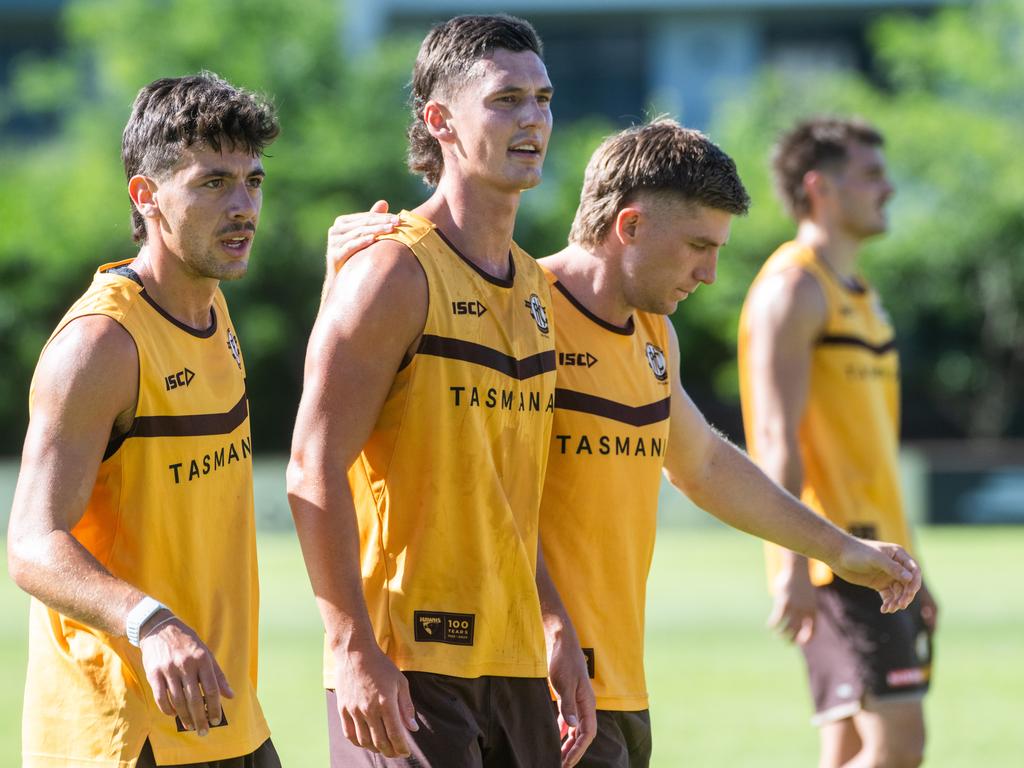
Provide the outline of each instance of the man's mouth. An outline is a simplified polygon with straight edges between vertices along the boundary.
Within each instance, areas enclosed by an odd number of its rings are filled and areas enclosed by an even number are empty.
[[[524,141],[512,145],[509,147],[509,151],[515,154],[527,156],[539,156],[541,151],[541,144],[538,142],[528,141]]]
[[[222,244],[229,249],[239,251],[244,250],[248,245],[251,240],[251,235],[245,234],[239,234],[220,239]]]

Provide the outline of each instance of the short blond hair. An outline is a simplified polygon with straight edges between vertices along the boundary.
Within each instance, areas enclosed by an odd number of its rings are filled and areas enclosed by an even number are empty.
[[[644,193],[674,193],[689,202],[737,215],[746,214],[751,201],[739,177],[734,161],[701,132],[685,128],[672,119],[661,118],[645,124],[631,127],[606,139],[593,154],[586,169],[580,201],[569,237],[571,243],[586,247],[598,246],[607,235],[619,211]]]

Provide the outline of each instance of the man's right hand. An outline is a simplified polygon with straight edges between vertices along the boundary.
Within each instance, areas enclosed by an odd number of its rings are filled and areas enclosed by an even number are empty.
[[[140,646],[144,668],[158,707],[164,714],[178,717],[186,730],[193,730],[200,736],[206,736],[211,725],[219,725],[222,717],[221,696],[233,699],[234,693],[213,654],[192,629],[179,619],[162,610],[143,626]]]
[[[411,754],[405,731],[417,731],[416,713],[409,690],[408,680],[389,658],[375,646],[365,651],[351,651],[337,654],[336,697],[343,733],[354,744],[387,757],[406,757]]]
[[[774,603],[767,625],[789,641],[804,645],[810,640],[813,634],[816,609],[816,595],[804,562],[789,570],[781,572],[776,579],[774,586]]]

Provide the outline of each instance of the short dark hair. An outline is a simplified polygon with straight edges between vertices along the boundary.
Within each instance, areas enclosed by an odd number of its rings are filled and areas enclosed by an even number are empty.
[[[811,170],[833,170],[843,167],[848,157],[848,149],[851,143],[860,143],[868,146],[879,147],[884,144],[884,137],[875,127],[860,119],[831,116],[819,116],[800,121],[790,130],[781,136],[775,147],[772,158],[772,165],[777,193],[791,216],[798,220],[810,214],[810,205],[803,183],[805,175]]]
[[[273,106],[268,101],[254,93],[234,86],[213,73],[204,71],[192,76],[158,79],[140,90],[133,104],[132,112],[122,136],[122,159],[127,180],[138,174],[160,177],[176,165],[185,149],[197,143],[205,144],[217,152],[225,143],[232,151],[240,147],[256,157],[278,136],[279,127]],[[133,204],[132,209],[133,240],[140,245],[146,241],[145,221]]]
[[[423,119],[425,106],[428,101],[439,96],[447,98],[464,79],[474,64],[498,48],[513,52],[530,51],[542,57],[542,44],[533,26],[523,19],[504,14],[492,15],[463,15],[435,25],[423,40],[413,68],[410,102],[412,118],[408,133],[409,147],[407,160],[410,171],[422,176],[428,185],[437,186],[443,171],[443,159],[440,144],[428,131]]]
[[[740,179],[734,161],[705,135],[695,130],[684,128],[674,120],[661,118],[646,124],[631,127],[606,139],[593,154],[586,168],[580,202],[569,236],[570,242],[586,247],[595,247],[605,239],[619,211],[645,192],[665,192],[677,194],[686,201],[737,215],[746,214],[751,200]]]

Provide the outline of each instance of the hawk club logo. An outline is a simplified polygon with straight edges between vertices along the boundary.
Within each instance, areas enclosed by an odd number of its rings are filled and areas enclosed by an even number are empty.
[[[227,335],[227,345],[238,367],[241,368],[241,357],[239,344],[237,339],[229,327]]]
[[[535,294],[531,294],[528,300],[524,302],[525,306],[529,309],[531,315],[541,333],[546,334],[549,332],[549,326],[548,319],[545,307],[541,303],[540,298]]]
[[[648,342],[645,349],[647,358],[649,365],[657,380],[664,381],[667,379],[667,366],[664,352],[656,346]]]
[[[419,642],[432,642],[456,645],[474,645],[475,614],[463,614],[429,611],[414,611],[414,641]]]

